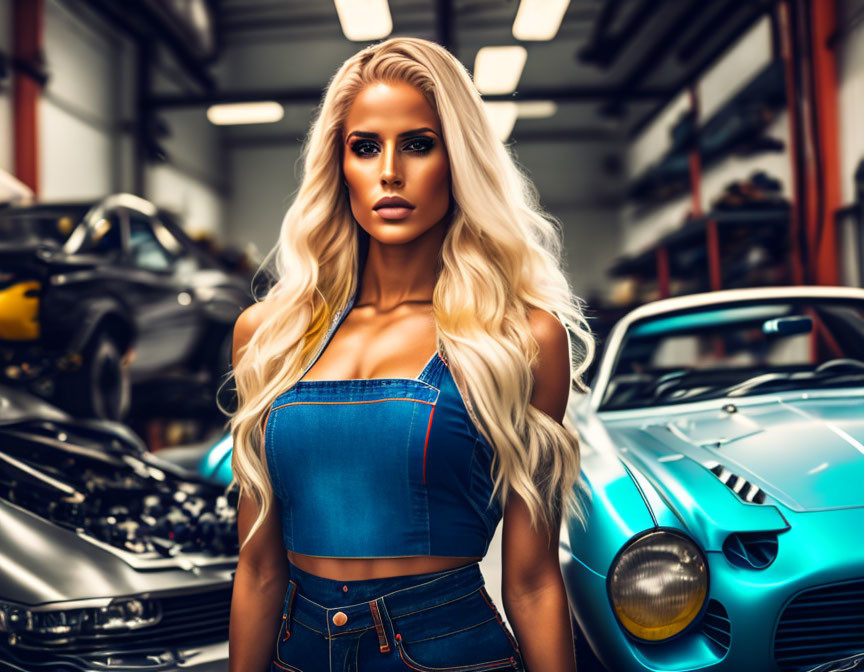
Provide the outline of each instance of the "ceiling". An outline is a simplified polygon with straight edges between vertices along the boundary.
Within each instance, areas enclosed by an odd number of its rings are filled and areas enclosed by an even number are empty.
[[[519,0],[389,0],[394,29],[391,36],[410,35],[435,40],[453,52],[471,70],[479,47],[524,44],[529,55],[515,95],[488,99],[553,99],[560,104],[558,115],[550,119],[520,120],[518,130],[536,133],[569,129],[576,137],[580,134],[619,132],[626,134],[638,129],[657,108],[683,89],[689,80],[772,4],[769,0],[742,3],[737,0],[571,0],[556,39],[546,42],[517,42],[511,31]],[[283,102],[316,103],[322,89],[342,60],[366,44],[347,41],[342,34],[334,4],[327,0],[221,0],[216,6],[217,28],[221,43],[219,90],[214,96],[229,99],[234,95],[261,92],[282,94]],[[278,56],[283,51],[301,55],[283,62]],[[248,64],[259,57],[257,68]]]
[[[556,38],[546,42],[518,42],[511,31],[520,0],[388,0],[394,27],[391,36],[408,35],[434,40],[447,47],[471,72],[477,51],[484,46],[523,44],[529,55],[516,92],[508,96],[484,96],[490,100],[555,100],[559,111],[551,118],[519,119],[511,137],[517,140],[624,140],[633,136],[775,2],[770,0],[571,0]],[[149,99],[151,109],[166,112],[178,108],[201,108],[217,102],[274,99],[286,104],[286,119],[270,128],[236,127],[225,129],[227,139],[263,139],[274,133],[293,142],[303,136],[328,80],[344,60],[368,43],[350,42],[342,34],[333,0],[213,0],[218,50],[216,59],[204,65],[213,78],[210,89],[193,84],[180,91],[155,88]]]

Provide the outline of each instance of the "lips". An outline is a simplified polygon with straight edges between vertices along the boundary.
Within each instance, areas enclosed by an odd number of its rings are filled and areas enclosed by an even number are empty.
[[[407,208],[412,209],[414,208],[413,204],[402,198],[394,196],[395,197],[384,197],[378,200],[373,207],[374,211],[382,208]]]
[[[414,208],[412,204],[403,198],[397,197],[385,197],[376,202],[373,208],[381,218],[390,220],[401,219],[408,216]]]

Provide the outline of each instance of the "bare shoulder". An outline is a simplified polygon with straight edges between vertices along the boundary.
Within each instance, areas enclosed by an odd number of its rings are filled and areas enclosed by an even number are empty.
[[[558,422],[563,420],[569,396],[571,383],[570,354],[568,336],[566,328],[556,316],[545,310],[533,307],[529,312],[528,319],[532,334],[538,345],[539,350],[538,359],[533,366],[534,387],[530,404],[542,411]]]
[[[538,342],[542,349],[544,344],[560,351],[562,347],[567,346],[568,341],[566,328],[560,320],[553,314],[543,309],[534,307],[530,309],[528,315],[529,323],[534,337]]]
[[[232,361],[235,366],[239,359],[239,350],[249,342],[257,329],[263,321],[266,313],[264,306],[264,301],[254,303],[246,308],[238,317],[235,323],[233,333]]]

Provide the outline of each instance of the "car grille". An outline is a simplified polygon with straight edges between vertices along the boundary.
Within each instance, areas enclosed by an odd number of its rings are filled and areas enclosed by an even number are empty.
[[[731,624],[727,613],[722,604],[717,601],[712,599],[707,606],[701,625],[701,632],[709,641],[713,650],[718,657],[722,658],[730,648],[731,642]]]
[[[161,604],[162,618],[152,626],[129,631],[77,637],[63,644],[40,642],[31,637],[21,643],[24,648],[38,648],[53,651],[59,654],[84,655],[109,651],[151,651],[166,647],[193,647],[227,640],[230,610],[231,587],[199,593],[185,594],[158,598]]]
[[[806,590],[795,596],[782,613],[775,635],[774,655],[780,670],[791,671],[809,667],[864,651],[864,581],[858,581],[826,585]]]

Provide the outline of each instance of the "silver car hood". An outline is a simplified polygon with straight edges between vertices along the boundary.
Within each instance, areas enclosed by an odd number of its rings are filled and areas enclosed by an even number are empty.
[[[141,571],[131,566],[119,556],[101,549],[73,531],[59,526],[7,501],[0,500],[0,528],[3,532],[3,542],[0,546],[0,599],[27,605],[41,605],[46,603],[96,599],[177,590],[192,591],[227,585],[235,568],[236,558],[226,559],[225,565],[204,567],[190,565],[161,568],[157,571]]]

